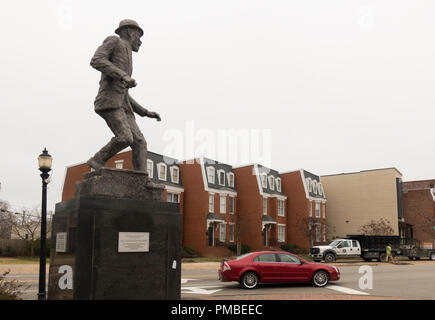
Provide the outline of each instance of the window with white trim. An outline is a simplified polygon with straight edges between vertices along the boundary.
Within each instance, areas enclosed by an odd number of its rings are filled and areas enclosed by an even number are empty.
[[[322,191],[324,189],[322,188],[322,184],[319,182],[317,185],[318,189],[318,193],[321,197],[323,193]]]
[[[264,172],[262,175],[261,173],[261,180],[262,186],[263,188],[267,188],[267,176]]]
[[[306,184],[309,192],[313,191],[312,190],[311,180],[310,178],[306,178]]]
[[[214,194],[210,193],[209,196],[209,212],[213,213],[214,211]]]
[[[315,194],[317,194],[317,183],[314,179],[314,181],[312,181],[312,192]]]
[[[225,242],[226,240],[226,224],[222,224],[224,223],[220,224],[220,231],[219,238],[220,242]]]
[[[118,169],[123,169],[123,164],[124,160],[116,160],[115,163],[115,168]]]
[[[147,159],[147,170],[148,176],[151,180],[153,177],[153,161],[149,159]]]
[[[234,174],[232,173],[228,173],[228,186],[230,187],[234,187]]]
[[[230,223],[229,226],[229,242],[234,242],[235,226],[233,223]]]
[[[321,240],[321,235],[322,237],[321,230],[321,224],[316,224],[315,226],[316,242],[320,242]]]
[[[180,194],[178,193],[168,192],[167,195],[167,202],[178,203],[180,202]]]
[[[234,197],[230,196],[229,199],[229,212],[230,214],[234,214]]]
[[[274,190],[275,184],[275,178],[273,176],[269,176],[269,188],[272,190]]]
[[[278,178],[276,180],[276,190],[280,192],[281,192],[281,180],[282,179]]]
[[[263,215],[267,215],[267,198],[263,198]]]
[[[278,225],[278,242],[285,242],[285,227],[287,226],[279,224]]]
[[[163,180],[166,181],[167,179],[167,165],[163,163],[160,163],[157,165],[158,169],[158,176],[159,180]]]
[[[216,168],[208,166],[210,167],[207,167],[207,178],[209,183],[215,184],[215,169]]]
[[[282,200],[278,199],[278,216],[282,216],[281,217],[285,216],[284,209],[284,200]]]
[[[324,203],[322,204],[323,208],[322,207],[323,210],[323,218],[326,218],[326,203]]]
[[[320,218],[321,217],[320,212],[320,202],[315,202],[315,214],[316,218]]]
[[[313,212],[312,207],[312,202],[310,199],[309,204],[309,217],[312,217],[312,212],[313,214],[312,210]]]
[[[218,170],[218,181],[219,185],[225,186],[225,171],[223,170]]]
[[[327,227],[325,223],[323,226],[323,242],[326,242],[326,229]]]
[[[179,168],[175,166],[172,166],[171,169],[171,182],[173,183],[177,183],[178,185],[179,181]]]
[[[225,214],[226,212],[226,196],[224,195],[220,195],[220,213]]]

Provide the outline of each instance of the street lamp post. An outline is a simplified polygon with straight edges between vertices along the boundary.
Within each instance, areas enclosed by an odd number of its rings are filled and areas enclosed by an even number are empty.
[[[42,185],[42,195],[41,218],[40,254],[39,282],[38,296],[38,300],[46,300],[46,292],[45,288],[46,280],[46,245],[47,211],[47,187],[49,175],[52,165],[52,157],[48,153],[45,147],[43,151],[38,158],[39,170],[41,171]]]

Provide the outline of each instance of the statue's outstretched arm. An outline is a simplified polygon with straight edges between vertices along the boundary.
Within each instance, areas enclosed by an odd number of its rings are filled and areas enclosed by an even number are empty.
[[[160,115],[158,113],[154,112],[148,110],[143,107],[138,103],[129,95],[129,100],[131,105],[134,112],[143,117],[155,118],[157,121],[161,121]]]

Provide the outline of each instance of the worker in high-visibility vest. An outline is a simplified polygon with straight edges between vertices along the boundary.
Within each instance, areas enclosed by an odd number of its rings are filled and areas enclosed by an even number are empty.
[[[391,244],[388,244],[386,248],[386,256],[387,254],[386,262],[390,262],[393,263],[393,259],[392,252]]]

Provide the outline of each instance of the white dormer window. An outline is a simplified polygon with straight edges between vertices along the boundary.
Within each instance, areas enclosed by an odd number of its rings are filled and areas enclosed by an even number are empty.
[[[171,168],[171,182],[173,183],[177,183],[178,185],[179,181],[179,168],[174,166],[172,167]]]
[[[264,172],[262,175],[261,173],[261,180],[262,186],[263,188],[267,188],[267,176]]]
[[[160,163],[157,165],[158,169],[158,176],[159,180],[163,180],[166,181],[167,179],[167,168],[166,164],[162,163]]]
[[[276,180],[276,190],[280,192],[281,192],[281,180],[282,179],[278,178]]]
[[[115,163],[115,168],[118,169],[123,169],[123,164],[124,160],[116,160]]]
[[[306,178],[306,184],[309,192],[313,191],[312,190],[311,180],[310,178]]]
[[[268,177],[269,181],[269,188],[272,190],[274,190],[275,180],[276,179],[272,176],[270,176]]]
[[[263,198],[263,215],[267,215],[267,198]]]
[[[312,181],[312,190],[314,194],[317,194],[317,182],[316,181]]]
[[[229,187],[234,187],[234,174],[232,173],[228,173],[228,183]]]
[[[223,170],[218,170],[218,181],[219,185],[225,186],[225,171]]]
[[[147,159],[147,170],[148,176],[151,180],[153,177],[153,161],[149,159]]]
[[[207,167],[207,176],[208,182],[214,184],[215,182],[215,168],[211,167]]]
[[[318,183],[317,185],[318,189],[318,193],[321,197],[323,195],[322,188],[323,190],[321,183]]]

